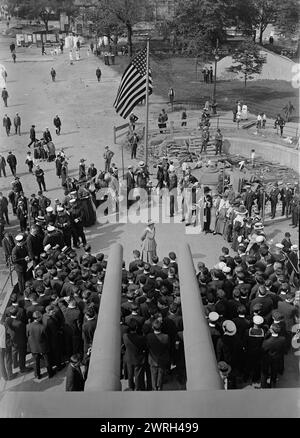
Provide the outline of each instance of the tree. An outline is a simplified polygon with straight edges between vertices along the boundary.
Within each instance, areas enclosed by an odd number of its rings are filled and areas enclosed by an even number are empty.
[[[269,24],[273,23],[277,16],[278,10],[278,0],[254,0],[254,4],[256,11],[257,23],[259,31],[259,43],[262,44],[263,38],[263,34]]]
[[[247,80],[253,78],[253,74],[260,74],[264,63],[266,62],[265,56],[260,55],[260,49],[255,43],[251,41],[247,41],[242,43],[235,51],[232,55],[233,61],[233,65],[226,70],[236,73],[240,73],[244,75],[244,83],[246,88]]]
[[[216,46],[217,41],[222,42],[226,39],[225,27],[233,22],[230,12],[232,11],[231,0],[180,0],[176,12],[176,17],[171,25],[175,31],[177,39],[182,45],[184,51],[195,56],[202,55],[203,53],[212,52],[212,48]]]
[[[147,12],[150,8],[150,3],[146,0],[99,0],[98,8],[103,11],[103,24],[114,21],[120,24],[126,28],[129,50],[129,55],[132,56],[133,54],[133,45],[132,41],[133,31],[133,26],[146,16]]]
[[[299,5],[298,0],[286,0],[278,4],[278,11],[274,25],[277,31],[287,37],[293,37],[299,34],[299,25],[300,21],[299,12]]]
[[[295,108],[291,102],[289,100],[288,104],[286,104],[283,108],[283,109],[285,116],[287,122],[289,122],[291,117],[291,115],[295,110]]]
[[[45,30],[48,31],[48,26],[49,20],[55,16],[59,13],[63,11],[67,13],[70,17],[78,9],[75,4],[74,0],[11,0],[10,5],[10,9],[13,13],[17,13],[19,17],[24,18],[31,20],[39,18],[43,21],[45,26]]]

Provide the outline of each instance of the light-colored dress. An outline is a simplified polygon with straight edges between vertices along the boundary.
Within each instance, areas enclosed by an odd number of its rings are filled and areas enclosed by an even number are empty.
[[[141,237],[142,243],[142,249],[141,247],[142,253],[142,261],[146,262],[147,263],[152,263],[152,257],[156,256],[156,249],[157,245],[155,239],[155,229],[151,229],[147,227]]]

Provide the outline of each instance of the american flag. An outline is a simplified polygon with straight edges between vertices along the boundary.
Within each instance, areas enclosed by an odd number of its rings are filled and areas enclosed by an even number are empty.
[[[125,120],[136,105],[146,97],[147,59],[147,48],[144,48],[130,63],[123,74],[116,98],[114,104],[117,114],[118,112]],[[152,80],[151,71],[149,68],[149,95],[152,94]]]

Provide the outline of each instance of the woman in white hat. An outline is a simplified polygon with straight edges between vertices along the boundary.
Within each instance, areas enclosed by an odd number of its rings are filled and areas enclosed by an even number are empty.
[[[148,225],[141,237],[142,243],[142,257],[141,255],[142,261],[149,263],[152,263],[152,258],[157,255],[156,254],[156,249],[157,245],[155,239],[155,225],[153,221],[149,219],[148,224]]]

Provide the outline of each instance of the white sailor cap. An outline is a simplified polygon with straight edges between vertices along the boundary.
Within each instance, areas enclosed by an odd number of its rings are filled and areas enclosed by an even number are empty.
[[[64,210],[64,208],[59,206],[57,208],[57,212],[63,212]]]
[[[298,246],[296,245],[292,245],[291,248],[291,250],[297,251],[298,250]]]
[[[72,204],[76,202],[76,199],[72,199],[68,202],[70,202],[70,204]]]
[[[48,225],[47,227],[47,231],[52,232],[55,230],[55,227],[51,225]]]
[[[53,212],[53,208],[50,206],[49,205],[46,209],[47,212],[49,213]]]
[[[22,234],[18,234],[15,238],[16,241],[19,242],[23,241],[24,239],[24,235]]]
[[[260,236],[262,235],[256,237],[256,241],[257,243],[261,243],[265,240],[264,236]]]
[[[280,243],[276,243],[275,246],[280,249],[283,249],[284,247],[284,245]]]
[[[49,251],[52,247],[50,244],[48,244],[44,247],[44,251],[46,252]]]

